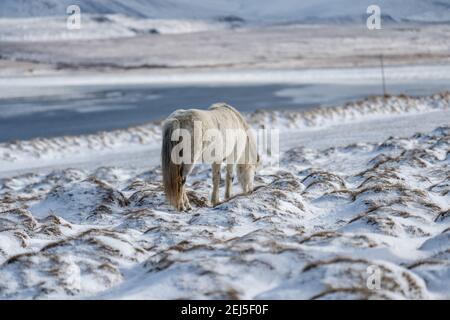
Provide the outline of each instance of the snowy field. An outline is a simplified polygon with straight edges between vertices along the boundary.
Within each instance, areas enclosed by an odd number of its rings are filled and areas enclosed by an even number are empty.
[[[291,70],[317,68],[356,67],[371,67],[380,65],[380,55],[384,55],[384,65],[399,66],[448,64],[450,60],[448,49],[450,45],[450,24],[424,24],[409,23],[398,25],[386,25],[380,30],[368,30],[364,24],[352,25],[274,25],[233,29],[208,29],[202,32],[163,34],[140,34],[128,37],[85,40],[79,39],[53,41],[46,39],[36,39],[36,41],[14,41],[0,40],[0,75],[14,76],[19,75],[32,76],[61,74],[65,75],[90,74],[97,72],[108,74],[112,71],[126,71],[132,74],[149,75],[162,73],[174,76],[192,71],[196,73],[213,69],[217,71],[273,70],[280,69]],[[68,31],[62,27],[51,33],[55,35]],[[87,34],[96,34],[93,29]],[[29,34],[22,31],[19,35]]]
[[[164,0],[112,0],[108,1],[92,0],[3,0],[0,6],[0,74],[20,72],[28,75],[46,73],[50,69],[57,72],[68,68],[72,71],[99,69],[103,70],[116,69],[132,70],[136,69],[211,68],[297,68],[357,66],[372,66],[378,64],[378,55],[386,55],[386,64],[422,64],[449,62],[450,6],[445,1],[427,0],[381,0],[376,3],[382,8],[383,27],[379,30],[368,30],[366,26],[367,8],[374,3],[370,0],[339,0],[331,2],[327,0],[283,0],[274,2],[255,0]],[[67,30],[67,7],[74,4],[79,5],[81,10],[81,28],[77,30]]]
[[[335,107],[302,111],[258,111],[246,115],[253,127],[266,126],[283,128],[280,138],[282,153],[279,167],[262,166],[256,178],[256,190],[248,195],[239,195],[239,186],[234,187],[236,196],[212,209],[208,201],[211,184],[210,169],[200,165],[188,179],[188,195],[195,208],[187,213],[176,213],[166,205],[161,184],[159,158],[160,128],[158,123],[101,134],[4,143],[0,145],[2,176],[0,182],[1,210],[0,251],[0,298],[139,298],[219,298],[322,299],[344,298],[415,299],[450,299],[450,288],[445,280],[450,277],[449,250],[449,207],[450,93],[443,93],[421,98],[399,97],[368,99]],[[381,271],[380,289],[372,290],[367,285],[368,267]],[[83,154],[85,160],[77,164],[76,154]]]

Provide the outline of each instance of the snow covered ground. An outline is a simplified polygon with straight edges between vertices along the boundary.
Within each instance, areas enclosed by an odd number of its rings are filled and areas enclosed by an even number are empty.
[[[372,0],[301,1],[217,0],[2,0],[0,4],[0,136],[0,206],[0,299],[96,298],[141,299],[233,299],[450,299],[450,68],[450,6],[443,0],[381,0],[382,30],[366,29],[367,8]],[[185,213],[174,212],[165,202],[160,173],[161,118],[170,108],[205,107],[205,102],[222,96],[236,100],[252,127],[280,128],[280,165],[270,166],[266,157],[256,177],[256,190],[244,195],[236,184],[234,198],[215,207],[210,207],[211,173],[207,166],[197,166],[186,183],[193,210]],[[82,11],[82,29],[66,29],[66,6],[78,3]],[[380,55],[384,57],[386,83],[390,96],[380,97],[381,85]]]
[[[233,187],[237,196],[212,209],[208,204],[212,176],[208,167],[199,166],[188,179],[189,197],[195,208],[188,213],[177,213],[165,204],[158,163],[160,127],[158,123],[101,134],[4,143],[0,145],[2,176],[0,180],[0,298],[139,298],[213,298],[323,299],[344,298],[415,299],[450,299],[449,227],[450,137],[450,92],[420,98],[400,97],[372,98],[335,107],[302,111],[258,111],[246,115],[252,125],[282,128],[281,143],[283,151],[279,167],[262,166],[256,178],[256,190],[247,196],[239,194],[239,186]],[[380,272],[380,289],[374,289],[367,284],[371,269]],[[86,158],[78,163],[80,153]]]

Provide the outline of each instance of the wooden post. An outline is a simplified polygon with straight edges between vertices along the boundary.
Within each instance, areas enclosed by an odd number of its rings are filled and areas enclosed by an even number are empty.
[[[382,81],[383,96],[385,99],[386,95],[386,89],[385,78],[384,65],[384,61],[382,53],[380,56],[381,71]]]

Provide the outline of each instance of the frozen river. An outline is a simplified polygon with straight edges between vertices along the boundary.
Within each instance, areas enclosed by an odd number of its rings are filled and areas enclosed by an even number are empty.
[[[51,86],[14,88],[14,94],[0,97],[0,142],[45,137],[86,134],[138,125],[149,121],[162,119],[178,108],[206,108],[214,102],[226,102],[245,112],[266,108],[277,109],[288,109],[311,108],[323,105],[327,106],[382,93],[380,85],[366,84],[348,84],[344,85],[334,84],[304,84],[290,85],[286,84],[240,85],[156,86],[158,85],[107,85]],[[442,80],[422,82],[388,85],[388,93],[395,94],[425,95],[450,89]]]

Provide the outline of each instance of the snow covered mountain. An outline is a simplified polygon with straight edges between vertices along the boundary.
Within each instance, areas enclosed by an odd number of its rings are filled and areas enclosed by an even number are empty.
[[[47,41],[120,38],[146,34],[161,34],[190,33],[194,32],[274,25],[299,24],[325,24],[330,25],[355,24],[364,26],[368,17],[367,8],[375,2],[374,0],[286,0],[273,1],[263,0],[1,0],[0,5],[0,41]],[[422,24],[427,23],[450,23],[450,0],[380,0],[376,2],[380,7],[383,25],[395,23],[413,22]],[[74,3],[81,8],[83,28],[75,31],[66,29],[66,9]]]
[[[427,22],[450,22],[450,0],[444,0],[346,0],[337,0],[333,1],[323,0],[286,0],[272,1],[250,0],[1,0],[0,5],[0,18],[17,17],[63,16],[67,7],[72,4],[78,4],[84,13],[97,14],[120,14],[133,17],[144,18],[171,19],[213,19],[244,20],[250,22],[277,23],[307,22],[314,23],[334,23],[359,22],[367,17],[366,10],[369,5],[376,4],[380,6],[383,16],[390,21],[400,22],[404,21]]]

